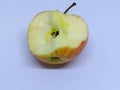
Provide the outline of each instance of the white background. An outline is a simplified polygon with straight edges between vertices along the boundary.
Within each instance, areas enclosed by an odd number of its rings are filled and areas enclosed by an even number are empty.
[[[120,1],[118,0],[62,0],[4,0],[0,2],[0,90],[120,90]],[[42,11],[47,10],[51,10],[58,9],[62,12],[70,5],[74,2],[77,2],[77,6],[72,8],[69,12],[71,14],[76,14],[82,16],[88,25],[89,31],[89,39],[87,44],[85,48],[81,54],[76,60],[60,68],[53,68],[45,67],[32,56],[28,48],[27,43],[27,31],[29,23],[36,14]]]

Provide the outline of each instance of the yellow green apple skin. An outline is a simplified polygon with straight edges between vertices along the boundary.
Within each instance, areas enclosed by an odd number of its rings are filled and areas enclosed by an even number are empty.
[[[35,57],[39,60],[48,64],[63,64],[71,61],[74,60],[75,57],[78,56],[85,46],[87,42],[88,36],[88,30],[87,25],[83,19],[79,16],[71,14],[66,14],[59,12],[61,11],[55,10],[51,10],[53,11],[47,11],[41,12],[35,16],[32,20],[29,25],[28,32],[28,45],[31,52]]]

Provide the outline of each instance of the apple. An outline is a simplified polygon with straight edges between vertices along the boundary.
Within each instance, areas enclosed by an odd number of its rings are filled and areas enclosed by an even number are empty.
[[[76,3],[74,3],[63,13],[57,10],[45,11],[41,12],[35,16],[32,20],[29,25],[28,32],[28,45],[31,52],[35,57],[39,60],[48,64],[63,64],[71,61],[77,56],[78,56],[85,46],[88,38],[88,30],[86,22],[79,16],[72,14],[67,14],[68,10],[72,7],[76,5]]]

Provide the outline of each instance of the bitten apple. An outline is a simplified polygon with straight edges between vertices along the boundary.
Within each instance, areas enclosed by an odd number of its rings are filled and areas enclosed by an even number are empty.
[[[87,25],[83,19],[79,16],[72,14],[67,14],[67,11],[73,6],[77,4],[75,3],[74,3],[63,13],[57,10],[47,11],[41,12],[35,16],[32,20],[29,25],[28,32],[28,44],[29,48],[33,55],[39,59],[41,61],[50,64],[63,64],[68,62],[72,60],[82,51],[86,44],[88,37],[88,30]]]

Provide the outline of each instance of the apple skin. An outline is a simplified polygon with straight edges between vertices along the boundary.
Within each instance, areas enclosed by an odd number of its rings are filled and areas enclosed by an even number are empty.
[[[86,45],[86,44],[88,40],[88,31],[87,34],[87,38],[81,42],[78,46],[78,47],[75,48],[65,47],[57,49],[53,52],[51,54],[45,55],[37,55],[33,52],[30,50],[33,55],[40,61],[47,64],[54,65],[64,64],[72,61],[81,53]],[[53,60],[52,57],[58,57],[61,58],[57,60]],[[47,12],[45,11],[38,13],[35,17],[42,13]],[[30,47],[29,46],[29,42],[28,45],[29,49]],[[80,18],[82,19],[81,16]],[[77,17],[79,17],[78,15]],[[87,27],[87,24],[86,25]],[[29,31],[28,32],[29,34]]]
[[[75,56],[76,57],[81,53],[85,46],[87,42],[88,38],[84,41],[82,41],[82,43],[76,48],[70,48],[68,47],[60,48],[55,51],[48,56],[56,56],[54,57],[59,56],[60,58],[60,60],[56,60],[56,61],[51,59],[50,61],[50,59],[47,55],[43,56],[41,56],[35,55],[36,58],[41,61],[48,64],[55,64],[53,65],[60,64],[64,64],[69,62],[73,60],[74,60]]]

